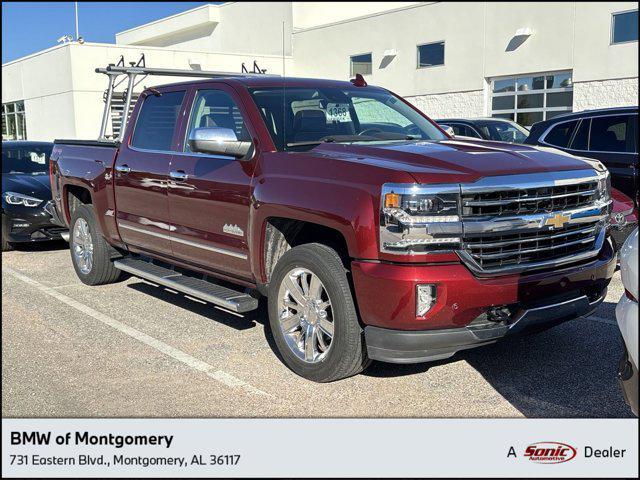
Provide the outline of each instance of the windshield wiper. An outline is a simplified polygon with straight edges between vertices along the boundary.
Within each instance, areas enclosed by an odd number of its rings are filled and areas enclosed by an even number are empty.
[[[386,140],[375,137],[370,136],[350,135],[340,135],[338,136],[334,136],[324,137],[318,140],[286,143],[288,147],[304,146],[317,145],[325,143],[341,143],[364,142],[382,141]]]
[[[400,141],[411,140],[417,140],[421,137],[413,135],[403,135],[389,134],[388,138],[368,135],[342,135],[325,137],[317,140],[286,143],[287,147],[319,145],[325,143],[341,143],[364,142]]]

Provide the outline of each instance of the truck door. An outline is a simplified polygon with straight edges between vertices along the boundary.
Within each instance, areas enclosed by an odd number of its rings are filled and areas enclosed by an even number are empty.
[[[117,224],[121,238],[128,246],[152,253],[170,256],[172,252],[170,238],[171,227],[167,196],[168,180],[176,127],[186,92],[182,90],[166,91],[157,95],[148,95],[143,100],[142,106],[137,109],[138,115],[131,120],[136,125],[130,125],[129,132],[122,145],[116,160],[114,171],[114,181]]]
[[[233,89],[222,84],[218,87],[196,90],[193,94],[192,108],[184,127],[181,152],[174,154],[170,170],[170,180],[168,192],[170,217],[174,229],[171,233],[173,254],[181,260],[236,277],[251,278],[247,236],[250,206],[251,184],[255,160],[239,160],[234,157],[191,152],[187,140],[190,130],[200,127],[219,127],[233,130],[238,140],[251,141],[252,137],[244,120],[246,116],[241,101]]]

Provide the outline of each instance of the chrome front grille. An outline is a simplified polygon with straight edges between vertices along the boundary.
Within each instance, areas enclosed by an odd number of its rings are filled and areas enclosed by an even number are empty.
[[[594,250],[598,237],[602,228],[598,221],[586,224],[573,224],[561,229],[525,231],[518,233],[470,235],[464,237],[464,249],[481,270],[490,271],[499,270],[515,266],[547,262],[568,257],[575,257]]]
[[[495,177],[486,177],[477,182],[461,185],[462,240],[459,255],[472,271],[479,275],[496,275],[523,272],[544,268],[555,268],[559,266],[589,260],[596,256],[604,244],[611,207],[607,172],[595,170],[565,171]]]
[[[496,216],[515,214],[531,214],[549,212],[553,212],[590,205],[598,198],[598,189],[597,181],[554,186],[543,186],[532,188],[519,188],[515,187],[505,190],[478,192],[470,192],[462,197],[463,216],[470,217]]]

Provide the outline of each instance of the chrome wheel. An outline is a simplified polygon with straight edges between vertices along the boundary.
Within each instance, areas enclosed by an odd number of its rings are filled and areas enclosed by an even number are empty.
[[[81,273],[88,274],[91,272],[93,264],[93,243],[90,229],[88,223],[82,218],[78,218],[75,223],[73,231],[72,243],[71,247],[76,264]]]
[[[280,327],[287,344],[290,349],[297,357],[306,362],[313,363],[321,361],[331,348],[334,332],[334,325],[331,304],[327,291],[317,275],[305,268],[294,268],[285,275],[280,286],[278,296],[278,318]]]

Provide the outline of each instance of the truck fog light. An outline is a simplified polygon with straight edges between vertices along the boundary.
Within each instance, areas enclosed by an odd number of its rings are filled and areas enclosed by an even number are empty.
[[[436,285],[430,284],[423,284],[417,285],[416,300],[416,316],[420,317],[425,316],[436,302]]]

